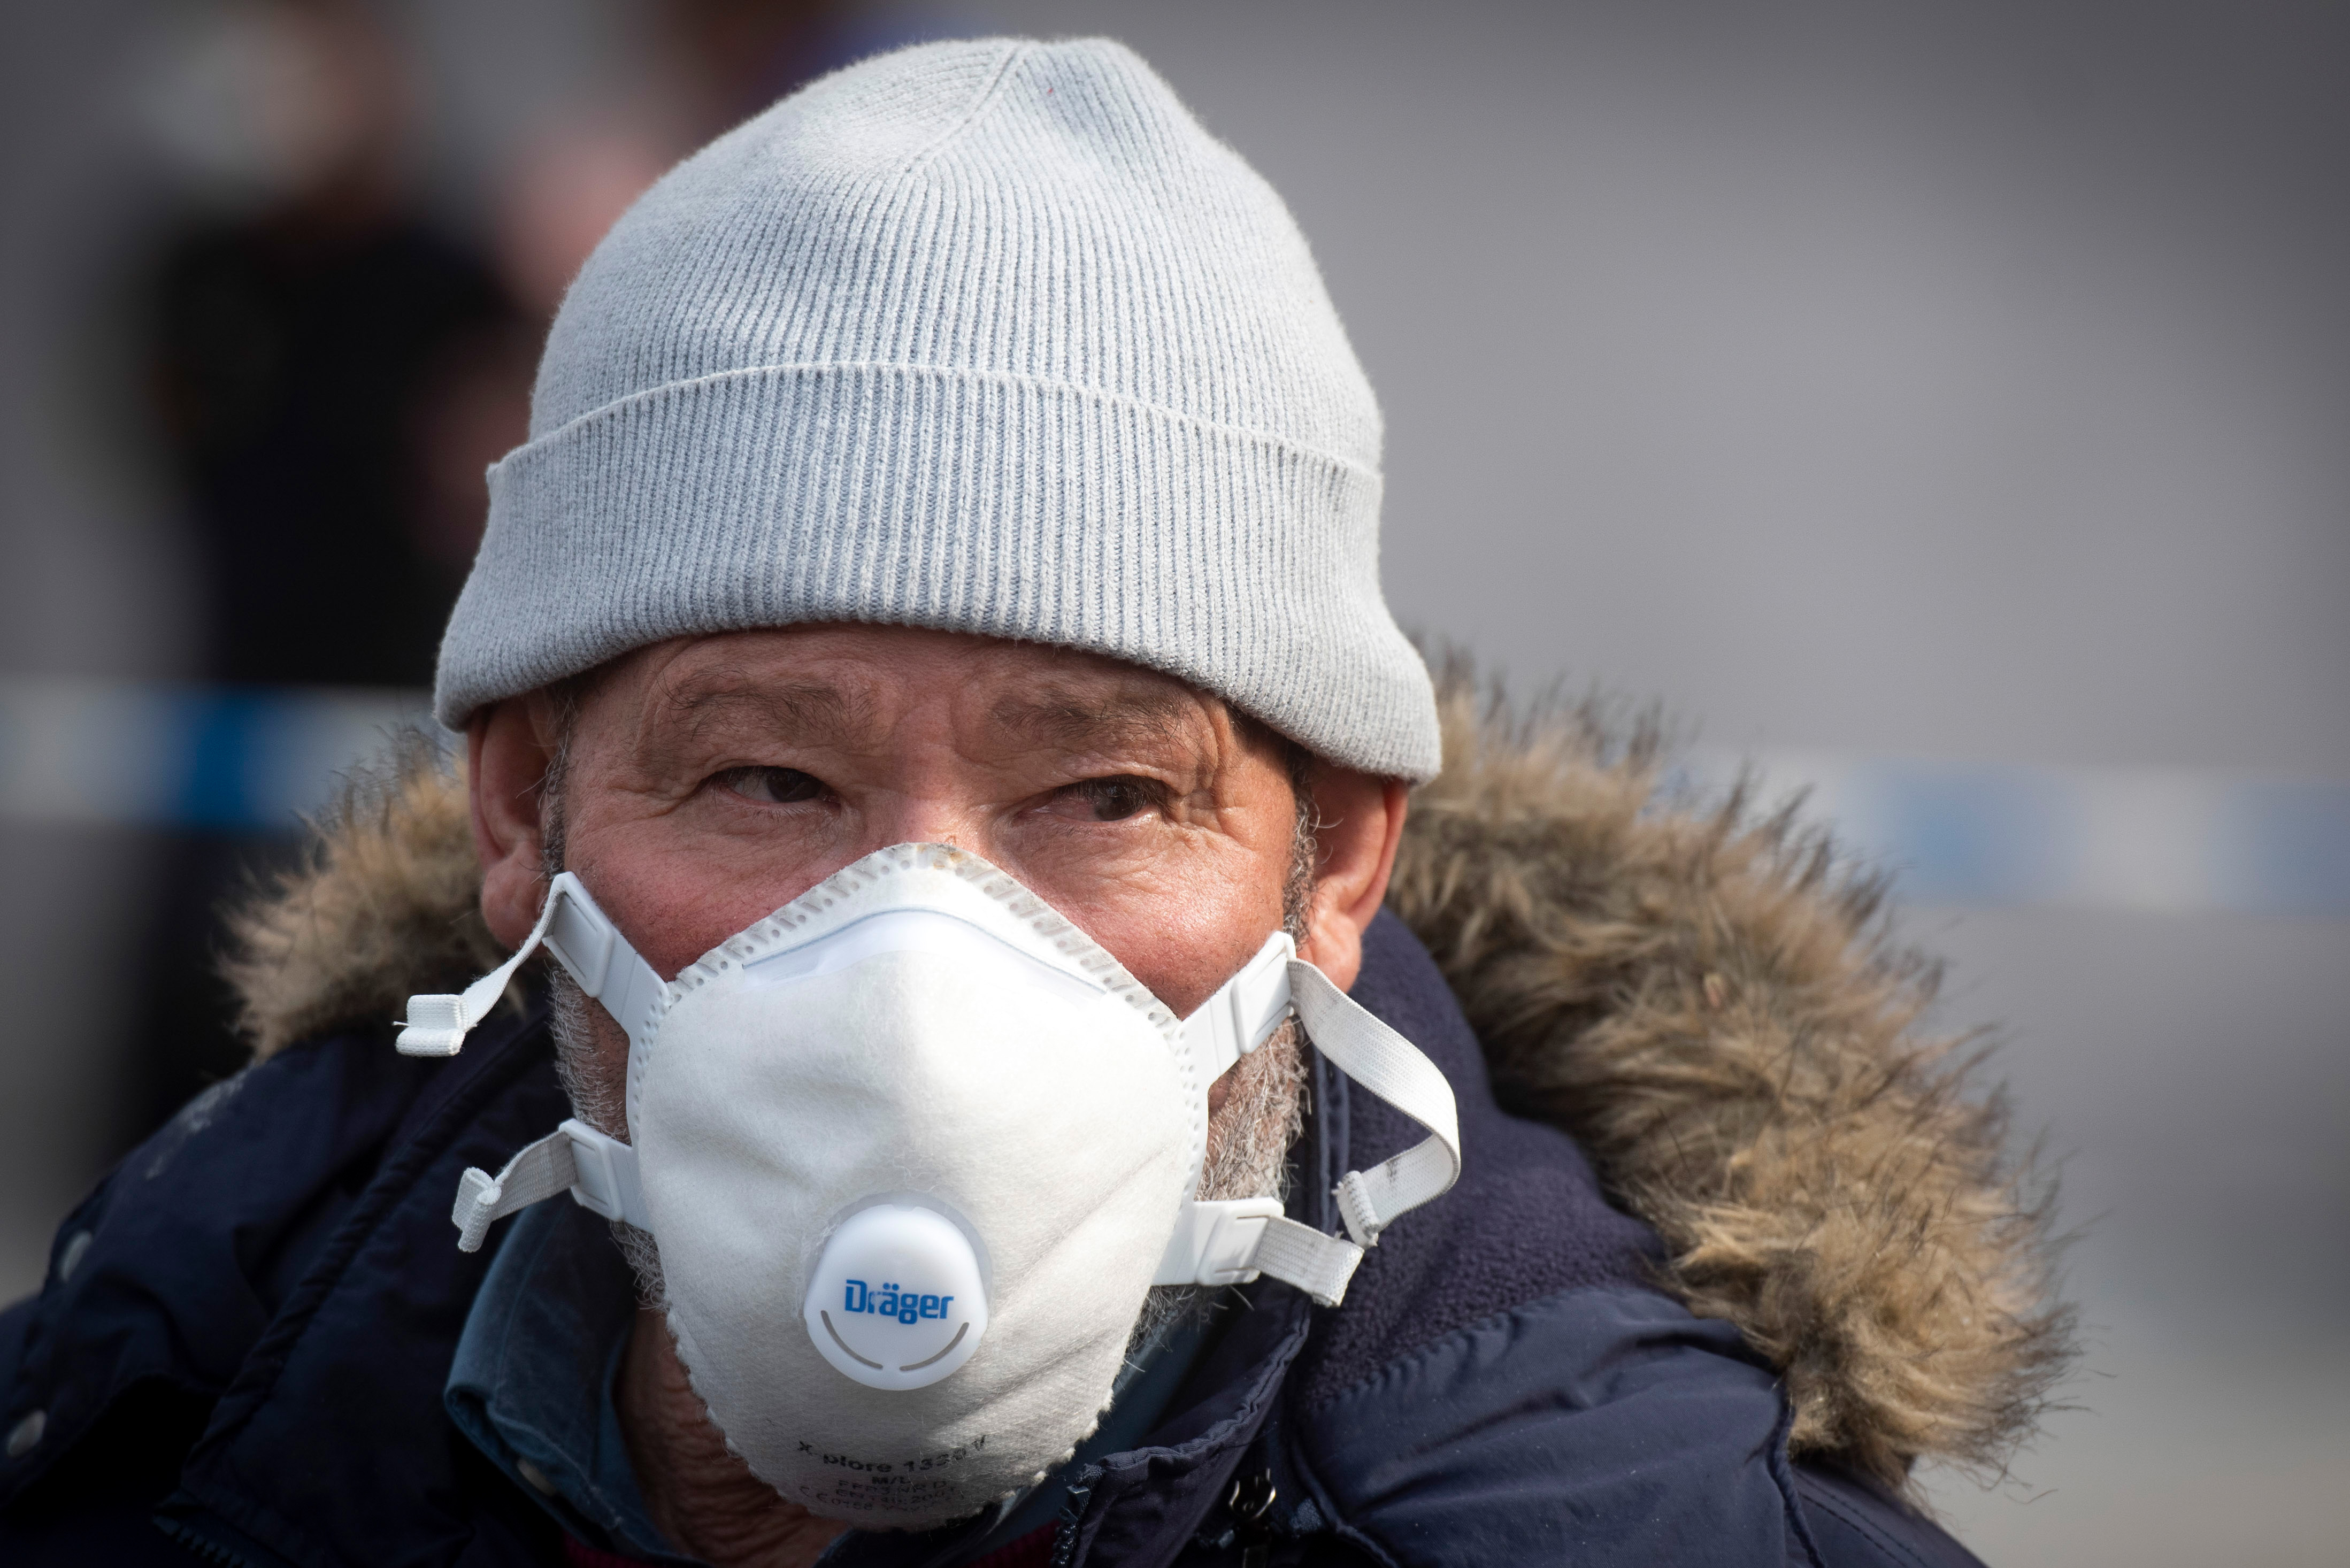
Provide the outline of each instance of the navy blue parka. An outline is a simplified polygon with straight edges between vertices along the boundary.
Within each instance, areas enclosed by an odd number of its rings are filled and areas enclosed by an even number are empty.
[[[1777,1382],[1729,1324],[1697,1319],[1654,1284],[1655,1237],[1603,1199],[1588,1164],[1565,1135],[1497,1109],[1475,1039],[1425,950],[1386,915],[1370,929],[1357,997],[1447,1071],[1460,1103],[1465,1171],[1451,1195],[1399,1222],[1367,1257],[1341,1309],[1318,1309],[1289,1287],[1260,1281],[1143,1446],[1089,1468],[1056,1534],[1055,1561],[1074,1565],[1289,1563],[1958,1564],[1974,1561],[1934,1526],[1849,1474],[1788,1459],[1789,1410]],[[494,1251],[458,1252],[447,1214],[462,1170],[500,1163],[566,1114],[542,1010],[494,1021],[452,1064],[399,1058],[377,1028],[287,1050],[210,1090],[124,1162],[60,1227],[45,1290],[0,1316],[0,1419],[13,1437],[0,1468],[0,1560],[10,1563],[531,1564],[565,1562],[564,1532],[451,1424],[442,1398],[455,1341]],[[1332,1231],[1335,1178],[1408,1147],[1419,1129],[1317,1063],[1292,1214]],[[895,1568],[959,1560],[954,1532],[844,1537],[832,1560]],[[1271,1487],[1274,1506],[1253,1525],[1230,1508],[1236,1482]]]

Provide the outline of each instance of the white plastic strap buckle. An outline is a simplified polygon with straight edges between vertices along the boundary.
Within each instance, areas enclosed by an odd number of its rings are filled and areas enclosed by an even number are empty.
[[[1362,1256],[1362,1249],[1341,1238],[1328,1236],[1285,1218],[1277,1199],[1256,1199],[1194,1201],[1184,1205],[1153,1284],[1216,1286],[1251,1283],[1261,1272],[1306,1291],[1320,1305],[1337,1306]]]
[[[492,1222],[568,1189],[575,1200],[597,1214],[648,1229],[633,1147],[575,1119],[568,1119],[553,1133],[519,1150],[494,1178],[476,1167],[463,1171],[452,1218],[459,1231],[458,1249],[468,1253],[478,1251]]]
[[[631,1146],[577,1119],[567,1119],[558,1129],[570,1139],[576,1175],[570,1192],[576,1202],[606,1219],[622,1220],[650,1231],[650,1227],[641,1192],[636,1152]]]
[[[1185,1039],[1201,1070],[1201,1084],[1211,1083],[1239,1059],[1256,1051],[1287,1017],[1291,1003],[1290,963],[1295,960],[1295,946],[1285,931],[1274,931],[1254,956],[1181,1024]]]
[[[1256,1277],[1253,1259],[1266,1223],[1282,1216],[1282,1203],[1273,1198],[1186,1202],[1180,1210],[1176,1227],[1153,1282],[1161,1285],[1221,1285],[1249,1282]]]
[[[667,986],[617,930],[576,877],[567,871],[555,877],[536,923],[524,943],[502,965],[456,994],[420,994],[409,998],[408,1015],[396,1044],[400,1054],[417,1056],[457,1055],[468,1033],[488,1015],[522,964],[543,944],[583,988],[620,1023],[634,1048],[646,1044],[665,1004]]]

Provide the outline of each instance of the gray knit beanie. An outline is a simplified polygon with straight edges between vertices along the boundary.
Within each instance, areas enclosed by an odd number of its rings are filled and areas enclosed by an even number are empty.
[[[441,649],[435,707],[443,723],[671,636],[821,621],[903,623],[1080,649],[1177,675],[1341,764],[1418,782],[1438,771],[1440,744],[1428,673],[1386,609],[1377,573],[1381,421],[1297,226],[1269,185],[1201,128],[1148,65],[1118,43],[995,40],[925,45],[868,60],[811,85],[687,160],[641,198],[594,252],[555,319],[536,386],[529,441],[491,469],[488,530]]]

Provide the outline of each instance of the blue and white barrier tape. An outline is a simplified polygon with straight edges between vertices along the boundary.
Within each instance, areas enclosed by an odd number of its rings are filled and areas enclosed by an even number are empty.
[[[2175,913],[2206,910],[2350,916],[2350,784],[2192,770],[1979,764],[1787,751],[1753,758],[1765,802],[1807,789],[1805,818],[1832,825],[1842,845],[1897,874],[1897,892],[1908,904],[2063,907]],[[1706,774],[1724,777],[1735,765],[1716,759]]]
[[[2350,916],[2350,783],[2288,780],[2181,770],[1972,765],[1790,751],[1756,760],[1766,800],[1809,788],[1808,818],[1833,824],[1846,846],[1898,874],[1898,893],[1908,903],[2065,907],[2176,912],[2222,910]],[[287,831],[332,797],[338,775],[375,754],[396,728],[430,722],[425,693],[295,689],[227,689],[53,679],[0,678],[0,819],[23,824],[128,825],[234,831]],[[1702,777],[1727,777],[1737,759],[1707,756],[1697,763]]]
[[[331,798],[339,774],[377,754],[391,732],[405,725],[431,724],[426,693],[316,689],[245,689],[53,679],[0,678],[0,819],[24,823],[150,826],[229,831],[289,831]]]

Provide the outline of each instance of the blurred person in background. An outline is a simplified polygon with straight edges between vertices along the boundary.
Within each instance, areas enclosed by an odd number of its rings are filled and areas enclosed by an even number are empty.
[[[0,1550],[13,1561],[748,1564],[1966,1563],[1907,1490],[1920,1459],[1996,1465],[2028,1433],[2067,1349],[2042,1224],[1994,1109],[1916,1024],[1929,988],[1882,940],[1872,886],[1836,884],[1825,846],[1662,794],[1654,743],[1574,713],[1523,723],[1429,676],[1378,588],[1379,410],[1281,200],[1119,45],[987,39],[879,57],[790,98],[672,171],[598,246],[548,335],[527,440],[493,471],[489,528],[441,645],[435,711],[468,737],[463,777],[421,751],[355,798],[302,867],[244,913],[235,977],[256,1064],[195,1099],[64,1222],[42,1293],[0,1317]]]
[[[551,319],[572,276],[614,221],[661,171],[719,133],[754,114],[801,84],[869,54],[916,41],[928,34],[921,13],[900,6],[882,12],[850,0],[651,0],[642,7],[643,58],[629,79],[593,100],[564,105],[526,134],[497,175],[491,245],[508,288],[542,319]]]
[[[148,364],[158,425],[202,548],[207,607],[204,676],[228,684],[421,687],[429,682],[441,629],[480,535],[479,472],[520,434],[536,335],[484,256],[424,215],[407,179],[413,88],[405,64],[365,9],[336,0],[276,0],[234,20],[243,36],[222,39],[244,81],[221,84],[252,121],[253,189],[244,210],[197,215],[164,241],[151,276]]]
[[[143,359],[153,429],[195,548],[203,640],[198,676],[231,687],[421,688],[429,683],[440,632],[480,536],[480,472],[522,433],[539,329],[481,252],[425,215],[410,175],[417,93],[412,73],[371,11],[348,0],[255,0],[220,12],[193,29],[166,74],[152,118],[192,180],[189,209],[143,270]],[[284,862],[296,824],[275,835],[227,824],[193,824],[163,845],[163,885],[150,917],[124,1135],[135,1142],[240,1058],[216,965],[223,939],[215,909],[253,868]]]
[[[481,243],[428,212],[412,171],[424,90],[382,15],[356,0],[242,0],[195,24],[167,69],[151,118],[192,186],[189,211],[142,270],[143,356],[152,429],[195,546],[204,639],[199,678],[234,687],[422,688],[430,684],[440,633],[481,535],[484,470],[522,438],[537,342],[577,266],[629,203],[677,158],[803,81],[899,36],[838,0],[660,0],[647,8],[650,61],[612,104],[559,111],[508,159]],[[224,937],[215,911],[253,873],[284,865],[297,843],[290,821],[283,833],[193,824],[161,843],[116,1147],[136,1142],[243,1058],[217,970]]]

